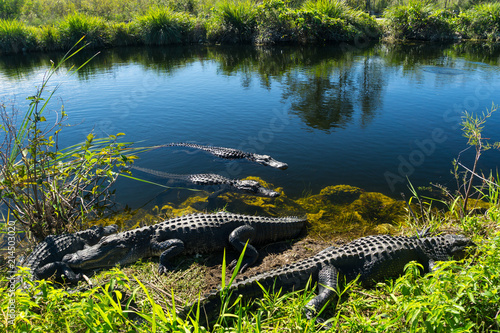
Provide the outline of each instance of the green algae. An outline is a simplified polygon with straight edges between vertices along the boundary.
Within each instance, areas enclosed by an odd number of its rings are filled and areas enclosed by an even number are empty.
[[[105,220],[100,220],[99,224],[118,224],[122,230],[156,223],[172,217],[195,213],[204,213],[218,211],[222,209],[230,212],[250,215],[279,216],[306,216],[308,220],[308,232],[312,237],[329,238],[335,234],[347,233],[360,236],[365,234],[396,233],[397,227],[405,221],[407,215],[405,203],[376,192],[366,192],[357,187],[346,185],[335,185],[327,186],[316,194],[312,193],[297,199],[288,197],[282,188],[277,188],[257,177],[247,177],[246,179],[256,180],[265,187],[273,189],[281,194],[278,198],[261,197],[248,194],[226,192],[209,201],[209,193],[203,192],[198,192],[179,203],[168,202],[149,210],[142,209],[134,211],[123,212]]]

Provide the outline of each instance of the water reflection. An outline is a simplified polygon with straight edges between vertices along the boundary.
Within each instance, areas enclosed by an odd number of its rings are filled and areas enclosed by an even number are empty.
[[[273,84],[283,85],[283,99],[289,99],[291,103],[291,112],[299,117],[310,128],[328,132],[337,128],[343,128],[352,121],[355,110],[360,108],[360,126],[366,126],[381,109],[383,92],[386,83],[384,72],[392,67],[402,69],[403,75],[410,75],[415,82],[421,81],[424,73],[413,70],[419,66],[432,65],[421,69],[433,68],[439,75],[456,67],[456,57],[459,55],[471,61],[462,67],[475,69],[483,63],[499,64],[500,48],[497,44],[474,43],[446,44],[412,43],[410,44],[379,44],[360,50],[352,50],[346,51],[337,46],[319,47],[302,46],[296,47],[211,47],[197,46],[187,47],[179,46],[160,48],[119,48],[103,51],[77,73],[80,80],[87,80],[101,73],[107,73],[118,67],[129,64],[136,64],[155,73],[172,74],[177,70],[195,62],[216,62],[219,75],[239,76],[241,86],[247,88],[256,80],[264,87],[270,89]],[[63,55],[59,53],[45,54],[36,53],[20,56],[0,56],[0,74],[6,78],[13,80],[22,79],[38,69],[50,66],[52,60],[56,63]],[[79,65],[95,54],[95,51],[84,51],[72,58],[65,66]],[[447,78],[441,79],[446,84]]]

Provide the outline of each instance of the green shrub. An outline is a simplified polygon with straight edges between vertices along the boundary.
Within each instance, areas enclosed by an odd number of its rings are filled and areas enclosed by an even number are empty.
[[[24,0],[0,0],[0,19],[14,19],[19,17]]]
[[[116,46],[124,46],[135,45],[139,43],[139,39],[134,32],[132,28],[132,24],[128,23],[121,22],[119,23],[114,23],[110,24],[110,41],[111,45]]]
[[[107,23],[102,19],[97,17],[89,16],[82,14],[74,14],[67,17],[59,24],[60,38],[62,48],[70,48],[84,36],[85,36],[85,40],[90,46],[95,48],[109,45],[109,33]]]
[[[174,12],[169,9],[152,9],[146,14],[136,19],[136,27],[138,35],[141,41],[147,45],[162,45],[186,42],[190,40],[190,34],[194,28],[193,19],[189,14],[183,13],[178,13]]]
[[[351,9],[347,6],[343,0],[309,0],[303,4],[302,8],[308,11],[315,12],[326,16],[332,18],[345,18],[348,14]]]
[[[294,25],[287,15],[289,9],[286,6],[282,0],[264,0],[262,4],[258,6],[256,41],[259,44],[273,44],[279,42],[285,42],[296,41],[295,33],[293,29]]]
[[[18,52],[30,50],[36,47],[36,40],[33,28],[27,26],[21,22],[13,20],[6,20],[0,19],[0,53],[18,53]]]
[[[477,38],[495,40],[500,40],[500,3],[485,3],[477,5],[472,8],[461,13],[459,15],[455,21],[456,30],[465,38]]]
[[[60,42],[60,34],[58,29],[52,25],[47,25],[45,26],[41,26],[38,30],[37,36],[39,49],[43,51],[52,51],[60,49],[59,40]]]
[[[32,25],[39,25],[51,23],[55,23],[66,16],[77,12],[77,8],[75,2],[72,0],[60,0],[56,1],[42,0],[25,0],[20,14],[21,20],[28,22]]]
[[[248,42],[252,41],[256,25],[257,5],[251,0],[244,0],[240,1],[236,0],[219,0],[216,4],[212,11],[210,20],[207,23],[207,38],[212,41],[229,43],[244,42]]]
[[[448,18],[453,15],[451,12],[443,10],[435,10],[433,6],[417,0],[412,0],[406,5],[400,5],[391,7],[384,12],[384,17],[388,19],[387,26],[391,35],[398,39],[438,40],[453,39],[454,35]]]

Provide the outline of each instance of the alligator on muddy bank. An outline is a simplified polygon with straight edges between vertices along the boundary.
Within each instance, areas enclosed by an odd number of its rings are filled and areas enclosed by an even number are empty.
[[[166,273],[171,267],[170,260],[181,253],[186,254],[202,253],[219,251],[230,245],[241,252],[248,241],[242,268],[244,270],[258,259],[258,252],[253,246],[292,238],[298,235],[306,224],[306,218],[290,217],[276,218],[244,215],[221,212],[212,214],[192,214],[171,219],[161,223],[115,234],[104,238],[94,246],[64,256],[63,261],[70,267],[74,269],[90,270],[132,263],[142,258],[156,256],[160,257],[158,270],[160,274]]]
[[[19,266],[29,267],[32,280],[36,280],[47,279],[54,276],[58,281],[62,274],[70,282],[75,283],[82,278],[81,274],[77,274],[61,259],[66,255],[96,244],[104,237],[117,232],[117,225],[111,225],[106,227],[94,226],[85,230],[71,234],[53,235],[47,236],[43,241],[38,244],[32,252]]]
[[[287,163],[281,162],[276,160],[269,155],[265,155],[247,152],[232,148],[209,146],[190,143],[184,143],[172,143],[156,146],[154,148],[166,147],[179,146],[186,147],[203,150],[213,155],[221,158],[233,160],[236,159],[246,159],[258,163],[262,165],[284,170],[288,168]]]
[[[227,291],[231,305],[240,295],[245,301],[263,296],[263,289],[269,291],[275,290],[285,292],[304,289],[309,281],[318,286],[318,294],[307,305],[304,311],[309,319],[315,317],[327,302],[335,297],[338,283],[347,283],[357,278],[364,287],[371,287],[375,282],[401,275],[404,271],[405,265],[412,261],[416,261],[423,266],[425,273],[433,270],[436,261],[445,261],[451,258],[458,259],[464,256],[468,247],[474,246],[471,240],[461,235],[447,235],[435,237],[394,237],[386,235],[380,235],[361,238],[341,247],[330,247],[307,259],[247,278],[236,280]],[[222,290],[218,289],[205,296],[199,303],[201,307],[200,312],[208,316],[205,320],[215,319],[220,310]],[[185,309],[182,315],[185,316],[192,309],[196,309],[198,302]]]

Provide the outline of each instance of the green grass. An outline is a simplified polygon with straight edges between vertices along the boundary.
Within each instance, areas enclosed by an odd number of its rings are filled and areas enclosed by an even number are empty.
[[[366,1],[344,0],[298,0],[292,1],[268,0],[133,0],[124,2],[117,0],[87,0],[83,1],[65,0],[54,2],[46,0],[2,0],[0,7],[6,8],[0,18],[9,19],[0,21],[0,53],[15,53],[26,51],[64,50],[85,34],[91,47],[98,48],[128,45],[163,45],[183,43],[252,43],[259,44],[347,42],[379,38],[384,27],[384,34],[395,39],[450,40],[465,38],[500,40],[500,3],[484,1],[473,5],[472,0],[425,1],[421,0],[385,0],[370,2],[370,6],[379,8],[377,12],[384,10],[385,23],[381,27],[367,12]]]
[[[500,275],[500,233],[498,225],[500,214],[497,207],[490,212],[495,221],[484,219],[483,223],[495,223],[488,237],[474,237],[478,247],[477,252],[468,259],[440,263],[438,270],[422,277],[416,264],[408,265],[405,276],[379,284],[374,289],[363,289],[356,282],[338,291],[342,296],[324,309],[320,316],[328,321],[334,332],[498,332],[500,321],[498,314]],[[100,274],[96,279],[101,282],[88,290],[72,293],[44,281],[26,290],[16,289],[16,310],[18,314],[14,325],[9,331],[45,332],[50,331],[131,332],[206,331],[199,327],[196,318],[197,307],[193,308],[192,317],[185,320],[176,315],[174,309],[183,309],[184,303],[173,290],[190,284],[196,285],[203,281],[203,274],[198,263],[184,271],[175,272],[164,281],[154,278],[156,263],[146,262],[127,268],[128,274],[116,268]],[[227,303],[221,315],[210,331],[219,332],[227,331],[256,332],[274,331],[277,326],[283,330],[313,332],[318,328],[314,320],[304,317],[303,308],[315,295],[313,286],[308,286],[306,290],[283,294],[277,290],[266,292],[262,298],[247,304],[243,302]],[[7,295],[7,280],[3,274],[0,280],[0,293]],[[184,301],[195,302],[198,297],[196,291],[184,295]],[[0,302],[0,309],[5,312],[9,299],[4,296]],[[7,323],[3,319],[0,323],[0,329],[5,329]]]
[[[31,28],[20,22],[15,20],[6,20],[0,19],[0,53],[8,53],[12,52],[15,53],[24,51],[32,49],[36,44],[35,33],[35,29]]]
[[[162,45],[188,42],[194,27],[193,19],[190,14],[184,13],[174,12],[168,9],[152,9],[146,14],[137,18],[135,24],[135,28],[141,41],[147,45]]]
[[[498,40],[500,39],[500,3],[486,3],[477,5],[463,12],[453,21],[456,26],[456,30],[461,33],[464,37],[469,38],[481,39]]]

